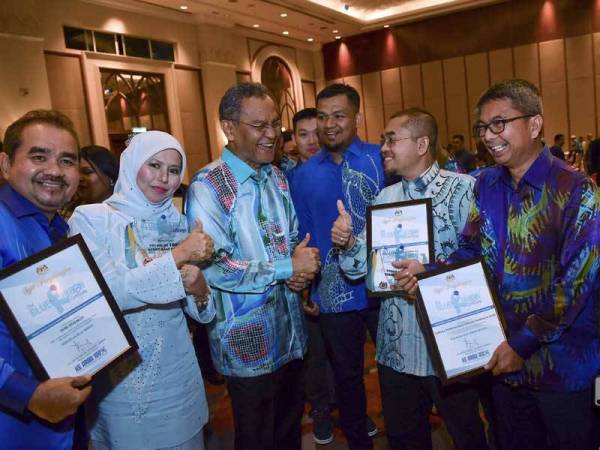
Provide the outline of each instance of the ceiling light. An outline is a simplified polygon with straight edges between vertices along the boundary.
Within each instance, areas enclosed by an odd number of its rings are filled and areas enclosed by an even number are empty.
[[[187,10],[188,8],[189,7],[185,5],[181,5],[179,8],[182,10]]]
[[[258,24],[253,24],[253,28],[258,28],[261,26]]]
[[[337,40],[340,40],[341,38],[341,36],[337,35],[339,36],[335,36],[336,41]]]
[[[385,27],[386,29],[390,27],[390,26],[391,25],[388,24],[384,25],[384,29]]]
[[[336,33],[340,32],[336,29],[331,31],[333,32],[332,33],[336,34]]]
[[[289,36],[289,31],[285,30],[287,31],[283,31],[282,34],[287,36],[288,34]]]
[[[288,16],[288,14],[284,12],[280,14],[280,17],[284,18]]]
[[[308,38],[307,39],[308,42],[313,42],[314,40],[314,38],[310,37]]]

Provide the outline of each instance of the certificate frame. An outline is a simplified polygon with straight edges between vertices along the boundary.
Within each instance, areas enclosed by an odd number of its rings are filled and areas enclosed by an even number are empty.
[[[422,273],[416,276],[419,281],[416,302],[417,316],[428,347],[433,366],[439,378],[444,385],[467,379],[486,372],[484,368],[499,344],[506,339],[506,321],[490,276],[482,258],[474,258],[459,263],[451,264],[439,269]],[[488,298],[482,300],[484,306],[478,310],[463,313],[457,308],[456,315],[440,321],[431,315],[431,307],[434,302],[440,303],[445,298],[441,295],[432,295],[431,290],[425,296],[422,287],[429,280],[439,279],[443,275],[449,284],[459,272],[464,269],[478,271],[481,275],[481,279],[476,280],[480,287],[485,289],[484,295]],[[467,334],[459,335],[453,339],[464,338],[465,350],[471,353],[460,358],[464,365],[463,370],[449,369],[444,362],[450,358],[444,358],[441,352],[446,350],[439,342],[443,340],[438,337],[434,331],[434,327],[442,326],[450,322],[464,320],[464,324],[459,323],[452,324],[447,328],[441,330],[440,334],[462,333],[461,326],[467,329]],[[468,342],[468,326],[481,326],[472,324],[478,321],[485,326],[487,318],[492,326],[498,328],[492,330],[492,343],[482,345],[475,339]],[[466,306],[476,307],[476,303]],[[487,313],[488,317],[479,317]],[[456,289],[453,294],[459,295]],[[432,324],[432,319],[438,322]],[[478,337],[474,331],[473,336]]]
[[[19,346],[40,381],[61,376],[97,375],[114,365],[138,349],[138,345],[94,259],[81,234],[77,234],[5,268],[0,271],[0,312],[13,338]],[[59,281],[61,273],[64,278],[73,268],[62,268],[57,272],[53,269],[61,257],[71,256],[73,251],[79,257],[78,261],[84,263],[83,272],[89,270],[89,276],[82,292],[80,283],[73,285],[81,296],[87,293],[85,287],[100,289],[92,297],[78,304],[75,299],[73,308],[67,310],[61,303],[75,297],[66,293],[54,303],[50,298],[51,289],[61,289]],[[78,356],[90,351],[87,357],[72,366],[72,371],[66,369],[64,373],[59,373],[61,368],[54,367],[50,369],[52,358],[43,355],[37,342],[45,343],[44,339],[39,339],[34,346],[31,341],[51,330],[50,335],[60,326],[60,333],[67,326],[67,333],[74,335],[72,340],[74,352],[78,352]],[[32,291],[50,283],[48,299],[41,302],[36,298],[29,309],[31,315],[35,312],[42,315],[40,306],[46,310],[55,309],[55,315],[61,314],[49,322],[41,326],[44,322],[35,322],[37,330],[31,333],[31,323],[24,328],[23,305],[17,297],[25,297],[27,290]],[[120,346],[112,354],[105,347],[99,347],[88,339],[83,344],[74,338],[88,338],[86,331],[95,326],[89,324],[94,318],[81,319],[85,311],[95,310],[99,317],[96,322],[102,321],[101,329],[120,332],[118,336],[109,336],[112,342],[118,341]],[[61,333],[49,346],[56,351],[64,350],[68,344],[61,340]],[[36,275],[42,276],[56,274],[56,278],[30,278],[34,265]],[[21,278],[32,281],[26,285],[22,284]],[[104,328],[106,317],[111,328]],[[22,296],[18,295],[17,287],[21,290]]]
[[[433,262],[435,258],[433,240],[433,219],[432,200],[428,198],[374,205],[367,207],[366,217],[367,221],[366,227],[367,247],[367,276],[370,280],[367,284],[370,296],[385,297],[396,295],[405,291],[393,289],[390,273],[389,262],[390,252],[400,250],[404,255],[403,259],[416,259],[424,264]],[[401,226],[402,218],[407,213],[419,217],[420,223],[414,225],[409,232],[418,233],[416,238],[410,237],[394,236],[394,243],[384,245],[382,240],[374,237],[375,227],[385,220],[389,221],[393,227],[394,222]],[[393,217],[398,217],[397,221],[393,221]]]

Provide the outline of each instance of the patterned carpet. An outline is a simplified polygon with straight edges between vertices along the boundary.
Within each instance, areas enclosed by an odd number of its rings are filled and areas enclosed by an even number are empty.
[[[225,386],[214,386],[207,383],[206,387],[210,413],[210,422],[207,428],[207,450],[233,450],[233,423],[230,402]],[[374,346],[370,342],[365,345],[365,382],[367,391],[368,411],[369,416],[375,421],[380,432],[374,439],[374,450],[389,450],[385,435],[376,365],[374,359]],[[302,427],[303,433],[303,450],[315,449],[320,450],[344,450],[348,448],[342,433],[337,424],[338,417],[337,411],[332,414],[336,424],[334,441],[326,445],[318,445],[314,443],[312,435],[312,421],[307,414],[304,415]],[[453,446],[440,418],[432,414],[431,419],[433,430],[432,437],[435,450],[453,450]]]

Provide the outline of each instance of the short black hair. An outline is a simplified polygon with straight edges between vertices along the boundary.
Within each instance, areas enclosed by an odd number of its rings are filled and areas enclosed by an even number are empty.
[[[564,138],[564,134],[560,133],[559,133],[554,136],[554,141],[555,143],[559,141],[562,138]]]
[[[109,149],[102,146],[94,145],[81,147],[80,154],[80,159],[85,160],[96,170],[100,170],[110,181],[112,187],[116,183],[119,171],[119,162],[115,155]]]
[[[407,121],[404,125],[411,133],[411,139],[415,140],[419,137],[426,136],[429,138],[429,147],[428,149],[433,157],[437,157],[438,135],[438,125],[436,120],[432,113],[422,108],[416,107],[412,107],[393,114],[390,119],[407,117]]]
[[[513,108],[525,115],[530,115],[534,116],[543,114],[543,107],[541,95],[539,90],[535,85],[528,81],[523,79],[510,79],[495,84],[488,88],[479,98],[475,108],[475,112],[476,120],[478,120],[483,106],[489,102],[496,100],[506,99],[510,102]]]
[[[72,136],[79,150],[79,140],[71,119],[61,112],[54,110],[46,110],[41,109],[30,111],[11,124],[6,130],[4,138],[4,142],[2,148],[4,153],[8,155],[10,160],[13,161],[16,149],[22,144],[22,134],[24,129],[29,125],[42,124],[51,126],[67,132]]]
[[[454,134],[452,137],[452,139],[458,139],[462,142],[464,143],[465,142],[465,138],[463,134]]]
[[[260,83],[248,82],[244,82],[235,85],[228,89],[221,99],[219,106],[219,120],[229,120],[238,121],[240,116],[242,100],[246,98],[256,97],[259,98],[272,97],[270,92],[267,87]]]
[[[284,143],[287,142],[291,141],[293,137],[293,135],[292,131],[288,130],[286,130],[282,132],[282,138]]]
[[[360,96],[356,90],[352,86],[345,84],[339,83],[335,83],[326,87],[319,92],[317,96],[317,103],[322,99],[329,98],[340,95],[345,95],[348,99],[355,113],[359,112],[360,106]]]
[[[293,130],[296,131],[297,123],[298,122],[302,120],[309,119],[316,119],[317,117],[317,109],[315,108],[305,108],[295,113],[292,120],[293,124]]]

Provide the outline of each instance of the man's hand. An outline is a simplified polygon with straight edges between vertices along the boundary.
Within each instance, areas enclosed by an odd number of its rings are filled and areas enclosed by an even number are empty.
[[[313,301],[309,298],[307,298],[303,303],[303,307],[304,313],[308,316],[316,317],[319,315],[320,311],[319,305]]]
[[[416,275],[425,271],[424,266],[416,260],[409,259],[392,262],[392,266],[399,270],[394,273],[394,279],[396,280],[395,289],[403,290],[412,295],[416,293],[418,285]]]
[[[197,266],[189,264],[184,264],[179,270],[186,293],[202,298],[206,297],[209,293],[209,289],[205,279],[201,271]]]
[[[332,242],[337,246],[345,250],[352,247],[354,244],[355,239],[352,233],[353,230],[352,225],[352,220],[350,214],[346,211],[343,203],[341,200],[337,200],[337,207],[339,215],[332,226],[331,235]]]
[[[492,370],[492,374],[495,376],[505,373],[510,373],[520,371],[523,365],[523,360],[510,346],[507,341],[503,341],[495,350],[489,362],[483,367],[487,370]]]
[[[196,219],[196,226],[186,238],[171,251],[178,268],[179,267],[186,263],[205,263],[211,260],[214,250],[214,246],[212,238],[207,234],[203,232],[203,227],[200,219]]]
[[[28,404],[28,409],[37,416],[51,423],[57,423],[74,414],[79,406],[85,401],[90,394],[92,389],[91,386],[82,387],[91,381],[91,376],[80,376],[78,377],[70,377],[50,379],[38,385],[31,398]]]
[[[314,276],[320,269],[320,257],[319,250],[316,248],[307,247],[308,243],[310,240],[310,235],[308,232],[305,237],[296,247],[292,256],[293,274],[295,276],[297,275],[308,280],[312,280]]]

